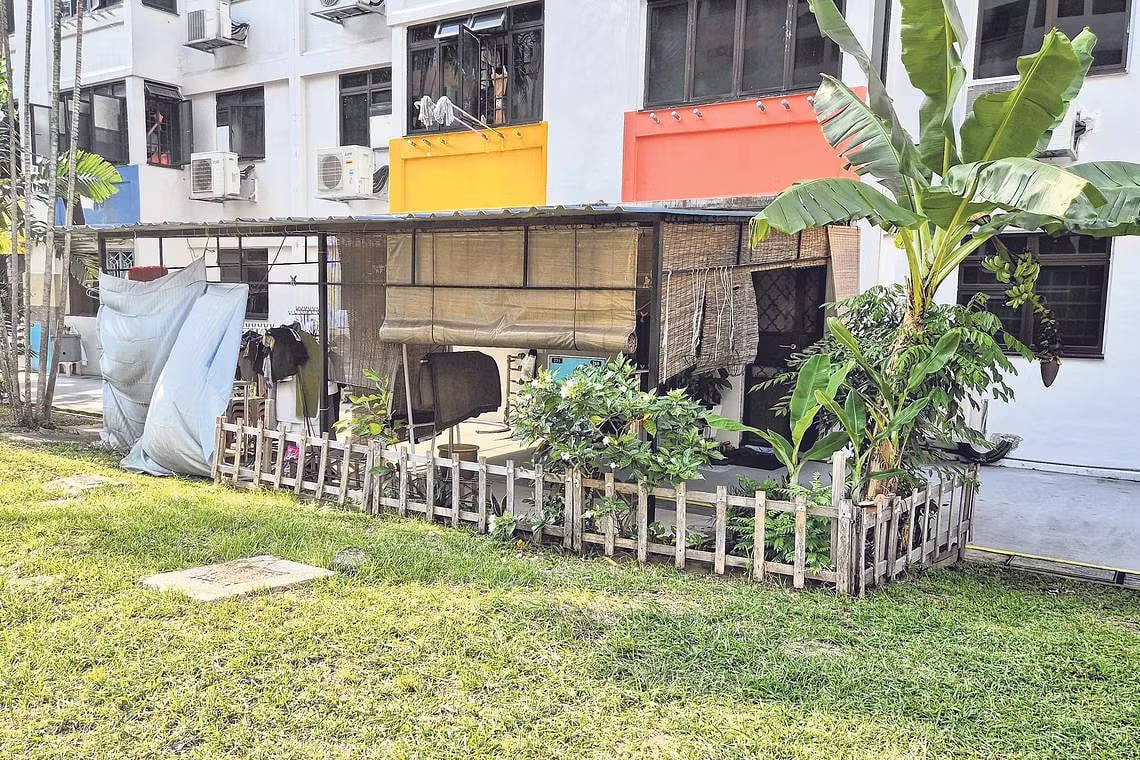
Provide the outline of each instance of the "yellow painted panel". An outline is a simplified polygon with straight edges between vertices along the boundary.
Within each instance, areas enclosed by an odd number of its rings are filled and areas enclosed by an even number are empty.
[[[390,207],[393,212],[419,212],[545,205],[547,196],[547,123],[499,129],[503,137],[489,131],[437,134],[393,139],[390,144]]]

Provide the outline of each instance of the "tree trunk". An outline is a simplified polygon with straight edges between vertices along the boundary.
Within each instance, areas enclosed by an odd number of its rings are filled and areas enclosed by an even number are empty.
[[[24,356],[24,376],[22,406],[19,422],[26,427],[33,423],[33,405],[31,387],[31,249],[32,235],[33,161],[32,140],[33,130],[32,119],[26,117],[21,126],[23,153],[24,240],[25,250],[22,271],[21,296],[19,307],[22,313]],[[31,81],[33,18],[35,0],[28,0],[26,4],[23,92],[23,103],[31,104]]]
[[[61,60],[61,10],[59,2],[50,2],[51,24],[52,79],[50,95],[51,100],[49,148],[45,174],[49,185],[46,234],[44,244],[44,281],[42,291],[42,307],[36,402],[42,408],[51,404],[47,396],[47,381],[50,365],[54,363],[54,357],[49,349],[51,339],[52,315],[52,294],[55,274],[56,254],[55,214],[57,193],[55,183],[58,174]],[[32,422],[39,422],[43,413],[33,407]]]
[[[86,0],[78,0],[76,11],[75,64],[69,126],[67,181],[64,203],[64,219],[65,235],[61,265],[61,289],[59,301],[55,308],[53,334],[59,336],[63,334],[67,288],[71,262],[73,212],[76,201],[76,179],[79,127],[80,93],[82,76],[84,17]],[[50,421],[59,365],[55,360],[50,363],[46,390],[42,404],[42,413],[45,421]]]
[[[15,417],[20,405],[18,348],[19,344],[18,322],[20,297],[19,236],[19,200],[18,179],[20,175],[17,145],[18,139],[15,128],[17,121],[16,103],[13,94],[13,71],[10,40],[7,34],[0,34],[0,56],[8,86],[8,90],[4,105],[8,128],[6,157],[8,178],[6,203],[8,211],[9,241],[10,249],[6,264],[7,288],[7,309],[3,316],[4,324],[3,364],[4,380],[9,405]],[[0,29],[14,28],[14,19],[8,19],[8,3],[0,3]]]

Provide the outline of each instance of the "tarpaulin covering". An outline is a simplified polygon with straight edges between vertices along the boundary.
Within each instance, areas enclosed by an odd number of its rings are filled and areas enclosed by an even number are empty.
[[[637,226],[588,227],[572,226],[505,230],[486,230],[388,235],[387,285],[384,302],[385,314],[380,340],[407,343],[597,351],[607,353],[630,350],[634,330],[638,240]]]
[[[97,320],[103,351],[101,365],[104,375],[104,441],[118,449],[131,449],[121,463],[125,469],[159,475],[183,474],[208,475],[214,448],[216,418],[225,413],[230,397],[248,296],[247,284],[206,284],[204,261],[198,260],[182,271],[148,283],[131,282],[103,274],[100,281],[102,304]]]

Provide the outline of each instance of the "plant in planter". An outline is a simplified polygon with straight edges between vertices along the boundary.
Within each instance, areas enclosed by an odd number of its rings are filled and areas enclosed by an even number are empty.
[[[679,374],[668,382],[665,386],[666,390],[682,390],[688,397],[697,402],[707,409],[714,410],[722,404],[724,392],[732,387],[728,370],[723,368],[710,372],[697,372],[693,367]]]
[[[1062,168],[1033,158],[1064,118],[1091,65],[1096,38],[1088,29],[1071,39],[1055,29],[1045,35],[1039,53],[1018,59],[1020,77],[1012,91],[985,93],[974,102],[959,129],[953,120],[966,74],[960,55],[967,36],[955,0],[902,0],[901,5],[901,56],[912,84],[926,96],[918,118],[922,130],[917,142],[906,132],[877,70],[832,0],[808,0],[822,33],[856,61],[867,77],[867,102],[837,79],[824,75],[813,104],[825,138],[857,174],[875,178],[886,191],[854,179],[821,179],[797,184],[782,193],[754,219],[752,239],[757,243],[773,230],[793,234],[809,228],[865,220],[884,229],[906,257],[908,272],[904,313],[886,368],[891,386],[905,381],[905,358],[919,342],[939,288],[964,260],[1004,230],[1113,236],[1140,233],[1140,165],[1120,162],[1093,162]],[[877,472],[898,469],[900,452],[887,435],[878,445],[870,466]],[[1032,290],[1013,287],[1006,293],[1011,305],[1022,305]],[[874,435],[884,432],[886,421],[873,416],[869,423]],[[869,407],[886,408],[888,399],[867,399]]]

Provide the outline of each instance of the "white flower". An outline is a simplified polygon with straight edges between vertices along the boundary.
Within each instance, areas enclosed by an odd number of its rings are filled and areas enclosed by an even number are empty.
[[[606,445],[610,445],[611,441],[611,439],[607,436],[606,435],[603,439],[603,444]]]
[[[571,457],[570,457],[569,453],[564,452],[563,454],[562,452],[561,458],[565,461],[569,461]]]
[[[608,466],[612,469],[610,470],[616,470],[616,463],[611,462]]]

